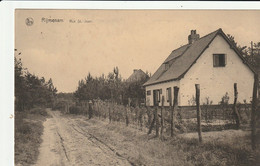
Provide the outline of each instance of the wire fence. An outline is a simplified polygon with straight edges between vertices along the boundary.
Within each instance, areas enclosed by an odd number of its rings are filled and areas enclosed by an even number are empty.
[[[91,114],[91,117],[96,117],[100,119],[108,119],[110,123],[117,122],[122,122],[121,125],[125,125],[127,126],[131,125],[136,127],[142,130],[147,128],[147,130],[151,127],[153,119],[156,119],[155,111],[157,113],[158,127],[161,129],[163,125],[162,133],[170,134],[171,120],[171,115],[172,107],[148,107],[144,106],[138,107],[133,107],[121,105],[108,101],[96,100],[90,104],[87,102],[83,102],[71,105],[63,108],[64,112],[75,114],[82,114],[88,116]],[[232,105],[201,105],[201,123],[203,132],[208,131],[212,131],[230,129],[235,129],[235,119],[234,114],[232,109]],[[197,130],[196,107],[179,107],[175,110],[173,115],[174,129],[175,134],[181,133],[192,132],[198,131]],[[245,126],[249,126],[250,123],[251,109],[250,105],[241,104],[237,106],[239,114],[242,120],[242,124]],[[163,120],[163,124],[161,123]]]

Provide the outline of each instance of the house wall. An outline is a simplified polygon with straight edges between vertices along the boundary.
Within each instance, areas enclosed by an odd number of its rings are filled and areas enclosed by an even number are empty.
[[[170,87],[171,87],[171,91],[172,99],[173,101],[173,88],[174,86],[178,86],[179,88],[179,81],[170,81],[172,82],[168,82],[154,85],[146,86],[146,93],[149,90],[151,90],[151,95],[147,96],[146,94],[146,105],[148,106],[152,106],[154,105],[153,96],[153,90],[160,89],[162,89],[162,93],[161,96],[164,96],[165,99],[164,106],[169,106],[170,104],[170,102],[167,102],[166,97],[166,89]],[[162,102],[161,99],[159,105],[162,105]]]
[[[235,52],[235,51],[231,49],[229,45],[222,36],[218,35],[212,42],[197,61],[190,69],[180,81],[180,92],[179,90],[180,98],[180,105],[192,105],[192,98],[196,99],[195,98],[195,84],[200,84],[201,98],[201,104],[205,103],[208,96],[209,100],[213,101],[213,104],[218,104],[221,100],[227,91],[229,97],[230,97],[229,101],[230,105],[234,100],[234,83],[237,83],[238,93],[238,102],[243,103],[243,100],[246,100],[248,104],[252,99],[254,76],[253,72],[245,65]],[[226,54],[226,67],[213,67],[213,54],[217,53],[222,53]]]

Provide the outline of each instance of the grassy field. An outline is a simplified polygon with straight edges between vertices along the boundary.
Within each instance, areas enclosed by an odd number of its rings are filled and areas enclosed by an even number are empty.
[[[218,165],[251,166],[260,165],[260,154],[259,150],[255,152],[251,151],[250,140],[250,131],[232,130],[207,132],[203,132],[203,143],[199,145],[197,138],[197,133],[181,134],[172,138],[165,136],[162,138],[154,138],[154,133],[150,135],[146,135],[146,130],[141,130],[132,125],[127,127],[120,123],[116,122],[109,123],[106,121],[95,119],[87,120],[79,121],[81,126],[87,128],[87,131],[94,135],[101,140],[114,149],[121,155],[137,165],[145,165],[184,166],[195,165],[199,166],[214,165]],[[79,119],[79,116],[75,117]]]
[[[15,117],[15,164],[18,165],[22,165],[24,166],[34,164],[37,159],[38,153],[39,155],[39,147],[42,141],[41,136],[43,132],[43,126],[42,124],[45,120],[47,116],[47,112],[42,108],[35,108],[31,110],[23,112],[16,112]]]

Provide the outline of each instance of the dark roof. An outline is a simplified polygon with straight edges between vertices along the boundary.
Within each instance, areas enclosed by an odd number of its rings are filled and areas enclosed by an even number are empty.
[[[129,82],[133,82],[138,81],[146,77],[148,75],[140,69],[134,69],[134,71],[126,81]]]
[[[169,81],[177,80],[181,79],[196,61],[200,56],[208,47],[213,40],[218,34],[223,36],[225,40],[229,43],[230,47],[234,50],[248,67],[255,73],[253,69],[248,65],[243,57],[237,49],[230,41],[228,38],[221,29],[219,29],[215,31],[203,37],[202,37],[193,43],[182,46],[179,48],[172,51],[172,52],[163,63],[152,76],[144,85],[145,86],[156,84]],[[166,71],[165,67],[165,63],[169,63],[170,66]]]

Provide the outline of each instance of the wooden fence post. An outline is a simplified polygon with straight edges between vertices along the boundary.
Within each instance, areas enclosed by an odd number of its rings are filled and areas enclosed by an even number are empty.
[[[258,76],[259,75],[255,74],[254,79],[253,96],[252,105],[251,122],[252,131],[251,134],[251,145],[253,150],[257,149],[256,148],[256,115],[258,100],[257,102],[258,98],[258,86],[259,82],[258,80]]]
[[[110,124],[112,119],[111,116],[111,103],[108,104],[109,114],[109,122]]]
[[[154,114],[153,119],[151,123],[147,134],[149,135],[149,133],[150,135],[154,126],[155,120],[155,113],[156,107],[153,111],[153,116]]]
[[[70,112],[70,103],[67,104],[67,110],[69,114]]]
[[[89,119],[91,119],[93,115],[93,103],[90,99],[89,101]]]
[[[139,116],[139,120],[141,129],[142,131],[143,125],[143,121],[144,121],[143,117],[143,113],[144,111],[142,106],[140,104]]]
[[[155,116],[156,132],[156,137],[160,136],[159,135],[159,126],[158,113],[158,106],[156,106],[155,113],[154,117]]]
[[[146,106],[146,111],[148,118],[148,126],[150,126],[152,121],[152,118],[151,107]]]
[[[237,110],[237,106],[236,106],[238,95],[237,87],[237,83],[234,83],[234,100],[233,109],[233,113],[235,117],[236,125],[237,129],[239,129],[241,120],[240,121],[240,116]]]
[[[65,112],[68,113],[69,113],[68,103],[66,103],[65,106]]]
[[[170,127],[171,135],[173,138],[173,112],[172,114],[173,110],[172,104],[173,106],[172,101],[172,90],[170,89],[169,101],[170,109],[170,119],[171,117],[170,122]]]
[[[179,89],[176,85],[174,88],[174,98],[173,107],[171,113],[171,137],[173,137],[174,133],[174,127],[175,129],[174,124],[174,114],[176,107],[177,109],[178,101],[178,95]]]
[[[151,134],[152,130],[155,124],[156,133],[156,137],[160,136],[159,135],[159,127],[158,112],[158,106],[156,106],[153,112],[154,113],[154,117],[149,129],[148,134],[147,132],[148,135]]]
[[[130,125],[129,124],[128,112],[129,106],[127,106],[126,109],[126,126]]]
[[[129,120],[128,113],[129,112],[130,112],[130,101],[131,103],[130,98],[128,98],[128,104],[126,108],[126,126],[130,125],[129,124]],[[129,111],[128,111],[128,110],[129,110]]]
[[[199,142],[202,142],[201,129],[202,131],[201,126],[201,117],[200,102],[200,86],[199,84],[195,84],[196,94],[196,100],[197,116],[197,120],[198,130]]]
[[[161,133],[160,131],[161,137],[163,136],[164,122],[164,117],[163,112],[164,114],[163,110],[164,112],[164,96],[162,96],[162,101],[161,114]]]

